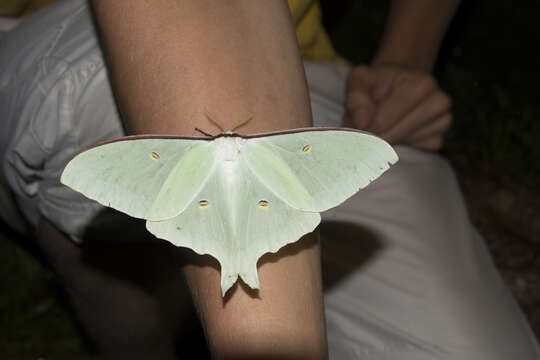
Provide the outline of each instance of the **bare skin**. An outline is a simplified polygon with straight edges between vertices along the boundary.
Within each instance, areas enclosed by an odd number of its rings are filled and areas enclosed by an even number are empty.
[[[231,129],[240,120],[253,116],[252,120],[237,131],[243,134],[311,126],[311,116],[303,71],[286,3],[282,1],[254,2],[250,0],[210,0],[190,1],[186,0],[124,1],[92,0],[97,20],[106,48],[108,65],[125,124],[131,134],[154,133],[188,135],[200,135],[195,128],[214,134],[221,131],[205,117],[206,110],[218,117],[226,129]],[[310,235],[295,244],[284,248],[278,254],[265,256],[258,264],[262,290],[256,293],[239,283],[223,301],[220,293],[219,268],[214,260],[186,252],[187,264],[184,268],[188,285],[206,332],[211,350],[216,358],[276,359],[325,358],[327,350],[322,300],[319,245],[314,235]],[[370,67],[358,67],[350,74],[346,121],[352,126],[373,131],[395,143],[407,143],[419,148],[436,149],[448,124],[449,104],[442,106],[439,100],[445,100],[429,73],[442,36],[453,11],[454,0],[446,0],[448,7],[425,6],[429,0],[395,0],[386,34],[378,54]],[[141,305],[126,307],[121,301],[108,311],[113,313],[124,312],[120,319],[156,310],[155,300],[136,286],[111,278],[99,271],[82,269],[86,283],[78,275],[68,281],[133,296]],[[139,331],[141,340],[154,330],[155,348],[141,349],[134,340],[121,345],[110,343],[104,358],[117,359],[129,354],[132,359],[147,358],[146,351],[161,359],[174,358],[170,336],[160,323],[148,322],[148,332]],[[43,218],[38,230],[41,241],[55,240],[60,244],[71,244],[71,240]],[[90,295],[88,299],[100,300],[100,304],[84,303],[77,305],[90,313],[96,306],[106,308],[114,304]],[[85,254],[73,246],[65,261],[76,261]],[[438,98],[434,106],[419,106],[432,97]],[[418,23],[428,27],[424,31],[413,31]],[[168,303],[180,308],[182,302],[167,299]],[[95,324],[93,335],[100,336],[100,324]],[[420,22],[414,14],[420,12],[426,17]],[[183,314],[178,314],[169,321],[184,319]],[[400,95],[401,91],[412,95],[404,100]],[[410,48],[411,40],[418,46]]]
[[[346,112],[344,119],[345,126],[354,127],[371,132],[383,138],[392,144],[405,144],[424,150],[435,151],[442,146],[444,133],[449,129],[452,121],[450,96],[440,89],[431,73],[443,37],[460,0],[393,0],[383,38],[377,53],[369,66],[361,65],[354,68],[348,77]]]
[[[311,126],[311,117],[304,74],[287,5],[285,1],[255,2],[248,0],[221,1],[217,0],[183,1],[168,0],[116,2],[95,0],[93,4],[105,45],[108,63],[125,123],[131,134],[153,133],[200,136],[195,127],[214,134],[221,132],[205,115],[205,111],[214,114],[226,129],[231,129],[240,119],[253,118],[237,131],[244,134]],[[319,246],[312,234],[298,243],[260,261],[259,274],[262,290],[255,292],[238,285],[223,300],[221,296],[219,268],[213,260],[194,260],[185,267],[185,273],[213,355],[219,358],[325,358],[327,353],[323,310]]]

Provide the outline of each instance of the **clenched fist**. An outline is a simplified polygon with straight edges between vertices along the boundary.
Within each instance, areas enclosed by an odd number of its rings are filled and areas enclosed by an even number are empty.
[[[442,146],[444,133],[448,130],[452,122],[451,105],[451,98],[439,88],[435,79],[431,74],[396,66],[384,66],[380,65],[368,66],[361,65],[353,68],[348,77],[347,85],[346,112],[344,116],[344,126],[356,128],[370,132],[384,139],[392,144],[406,144],[420,149],[433,151],[438,150]]]

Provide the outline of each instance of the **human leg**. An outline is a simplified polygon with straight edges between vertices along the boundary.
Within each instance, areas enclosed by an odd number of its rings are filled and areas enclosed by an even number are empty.
[[[185,269],[187,279],[200,313],[201,322],[205,326],[210,347],[217,358],[234,359],[323,359],[326,352],[326,341],[324,337],[324,323],[320,282],[320,256],[318,240],[311,235],[284,247],[277,253],[264,255],[257,264],[262,289],[254,292],[241,282],[237,283],[222,300],[221,299],[219,270],[215,261],[209,257],[199,257],[191,260]]]
[[[94,0],[93,4],[107,51],[111,72],[126,125],[134,133],[154,133],[188,135],[197,135],[196,128],[214,128],[205,115],[205,110],[218,115],[223,125],[219,131],[235,130],[242,134],[257,133],[309,126],[311,122],[307,91],[294,32],[286,2],[254,3],[248,0],[221,1],[163,1],[150,7],[144,2],[125,4]],[[217,266],[187,266],[186,273],[213,354],[219,358],[324,358],[326,351],[318,243],[313,237],[307,242],[303,241],[279,251],[272,261],[260,266],[261,290],[254,292],[237,285],[225,299],[221,298]],[[250,121],[236,130],[233,125],[250,116]],[[237,246],[234,240],[224,239],[225,246],[232,248]],[[272,236],[272,231],[252,236]],[[250,237],[245,248],[250,248],[249,242],[260,240]],[[240,205],[233,196],[231,204]]]
[[[384,177],[334,211],[328,213],[325,219],[334,227],[350,228],[350,232],[340,230],[336,245],[330,240],[337,235],[323,229],[324,270],[335,275],[329,279],[325,295],[330,348],[348,349],[355,354],[371,355],[375,359],[464,359],[478,360],[518,358],[535,360],[538,355],[537,342],[516,303],[498,275],[483,241],[470,223],[452,169],[440,157],[411,149],[398,147],[400,162]],[[344,255],[340,240],[354,245],[359,252],[368,247],[372,253],[362,260],[349,256],[345,262],[338,263],[336,259]],[[332,333],[342,333],[346,329],[346,335],[332,337]],[[371,234],[363,239],[358,234]],[[356,241],[372,244],[356,245]]]
[[[42,218],[37,229],[37,243],[62,283],[69,296],[78,318],[86,332],[94,344],[100,359],[176,359],[176,338],[195,324],[194,312],[191,311],[191,300],[181,272],[181,258],[172,246],[165,242],[148,239],[144,241],[131,242],[129,238],[121,240],[116,236],[93,239],[81,246],[75,243],[46,219]],[[139,231],[145,231],[143,225]]]
[[[61,277],[66,283],[84,324],[88,325],[94,338],[105,335],[106,339],[96,339],[102,350],[111,355],[127,351],[130,340],[148,338],[150,343],[158,344],[154,330],[164,338],[161,322],[162,302],[135,280],[141,275],[135,267],[132,272],[122,268],[124,259],[111,267],[101,265],[98,254],[127,236],[121,232],[119,238],[102,235],[94,244],[88,240],[89,231],[103,224],[92,224],[102,208],[73,192],[68,192],[58,181],[62,168],[71,157],[87,146],[122,134],[122,127],[117,113],[101,56],[84,2],[79,1],[75,3],[63,2],[64,6],[74,6],[56,23],[52,20],[37,33],[44,36],[36,44],[44,47],[25,71],[28,76],[32,71],[36,78],[28,79],[29,87],[22,90],[16,83],[18,79],[9,79],[5,92],[6,103],[22,102],[18,105],[29,116],[13,116],[11,126],[20,129],[3,157],[5,167],[14,166],[16,170],[11,169],[10,185],[17,194],[19,204],[26,204],[24,213],[39,230],[40,243]],[[195,264],[188,273],[199,272],[200,276],[190,277],[191,289],[197,289],[199,306],[210,334],[215,329],[214,343],[219,348],[230,347],[236,339],[267,344],[263,351],[280,349],[279,343],[284,342],[296,355],[308,343],[308,357],[324,357],[325,350],[324,327],[317,242],[312,238],[283,250],[279,256],[269,256],[261,269],[261,285],[269,289],[254,300],[240,287],[227,302],[223,303],[220,295],[207,302],[215,293],[206,292],[217,273],[213,268],[210,273],[203,271]],[[136,320],[137,313],[150,319],[133,321],[142,325],[139,333],[135,332],[126,337],[106,336],[108,312],[115,308],[119,310],[109,330],[121,334],[125,319]],[[84,290],[91,286],[108,289],[113,295],[108,299],[94,298],[100,294]],[[126,241],[125,250],[137,259],[139,247]],[[122,308],[122,302],[139,304],[140,312]],[[68,239],[64,234],[83,243],[82,247],[64,243]],[[8,96],[10,90],[21,93],[18,99]],[[79,272],[86,275],[79,283],[75,274]],[[149,251],[153,262],[160,252]],[[168,340],[161,345],[163,349],[170,349]],[[104,309],[94,313],[90,309],[94,307]],[[128,272],[127,276],[117,276],[118,272]],[[212,290],[219,290],[219,283],[212,286]],[[306,324],[313,333],[303,331]],[[306,111],[303,116],[294,118],[308,118]],[[17,120],[26,119],[20,126]],[[229,317],[224,323],[222,314]],[[155,274],[163,276],[164,272],[160,271]],[[298,291],[301,296],[291,296]],[[172,300],[167,304],[177,306]],[[141,339],[141,355],[144,346]],[[228,331],[229,326],[237,332]]]
[[[400,161],[373,183],[340,206],[324,214],[321,229],[325,300],[330,356],[336,359],[425,359],[478,360],[515,358],[533,360],[539,357],[538,344],[516,303],[498,275],[483,241],[469,221],[460,190],[451,167],[439,155],[397,146]],[[307,63],[306,67],[311,94],[315,125],[338,126],[341,120],[347,68],[336,65]]]

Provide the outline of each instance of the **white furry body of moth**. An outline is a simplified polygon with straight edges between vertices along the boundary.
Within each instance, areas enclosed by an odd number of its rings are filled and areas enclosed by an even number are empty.
[[[374,136],[354,129],[328,128],[307,128],[280,132],[246,136],[225,132],[215,137],[133,136],[112,140],[82,152],[72,159],[65,168],[61,178],[63,183],[106,206],[110,206],[131,216],[147,220],[146,227],[151,233],[176,245],[190,248],[200,254],[209,254],[217,259],[221,266],[221,286],[223,296],[239,277],[252,288],[258,289],[257,261],[264,253],[277,251],[283,246],[314,230],[320,222],[320,212],[338,205],[376,178],[399,159],[389,144]]]

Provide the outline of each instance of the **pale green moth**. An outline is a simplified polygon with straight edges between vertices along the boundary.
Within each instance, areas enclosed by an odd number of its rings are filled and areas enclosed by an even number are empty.
[[[147,219],[146,226],[151,233],[176,245],[190,248],[199,254],[209,254],[218,260],[221,266],[221,287],[223,296],[239,277],[252,288],[259,289],[259,284],[256,263],[263,254],[276,251],[315,229],[320,222],[320,213],[338,205],[374,180],[399,159],[389,144],[375,136],[357,130],[341,128],[313,128],[242,136],[229,131],[210,137],[189,137],[145,135],[124,137],[105,142],[80,153],[71,160],[63,171],[61,182],[91,199],[137,218]]]

